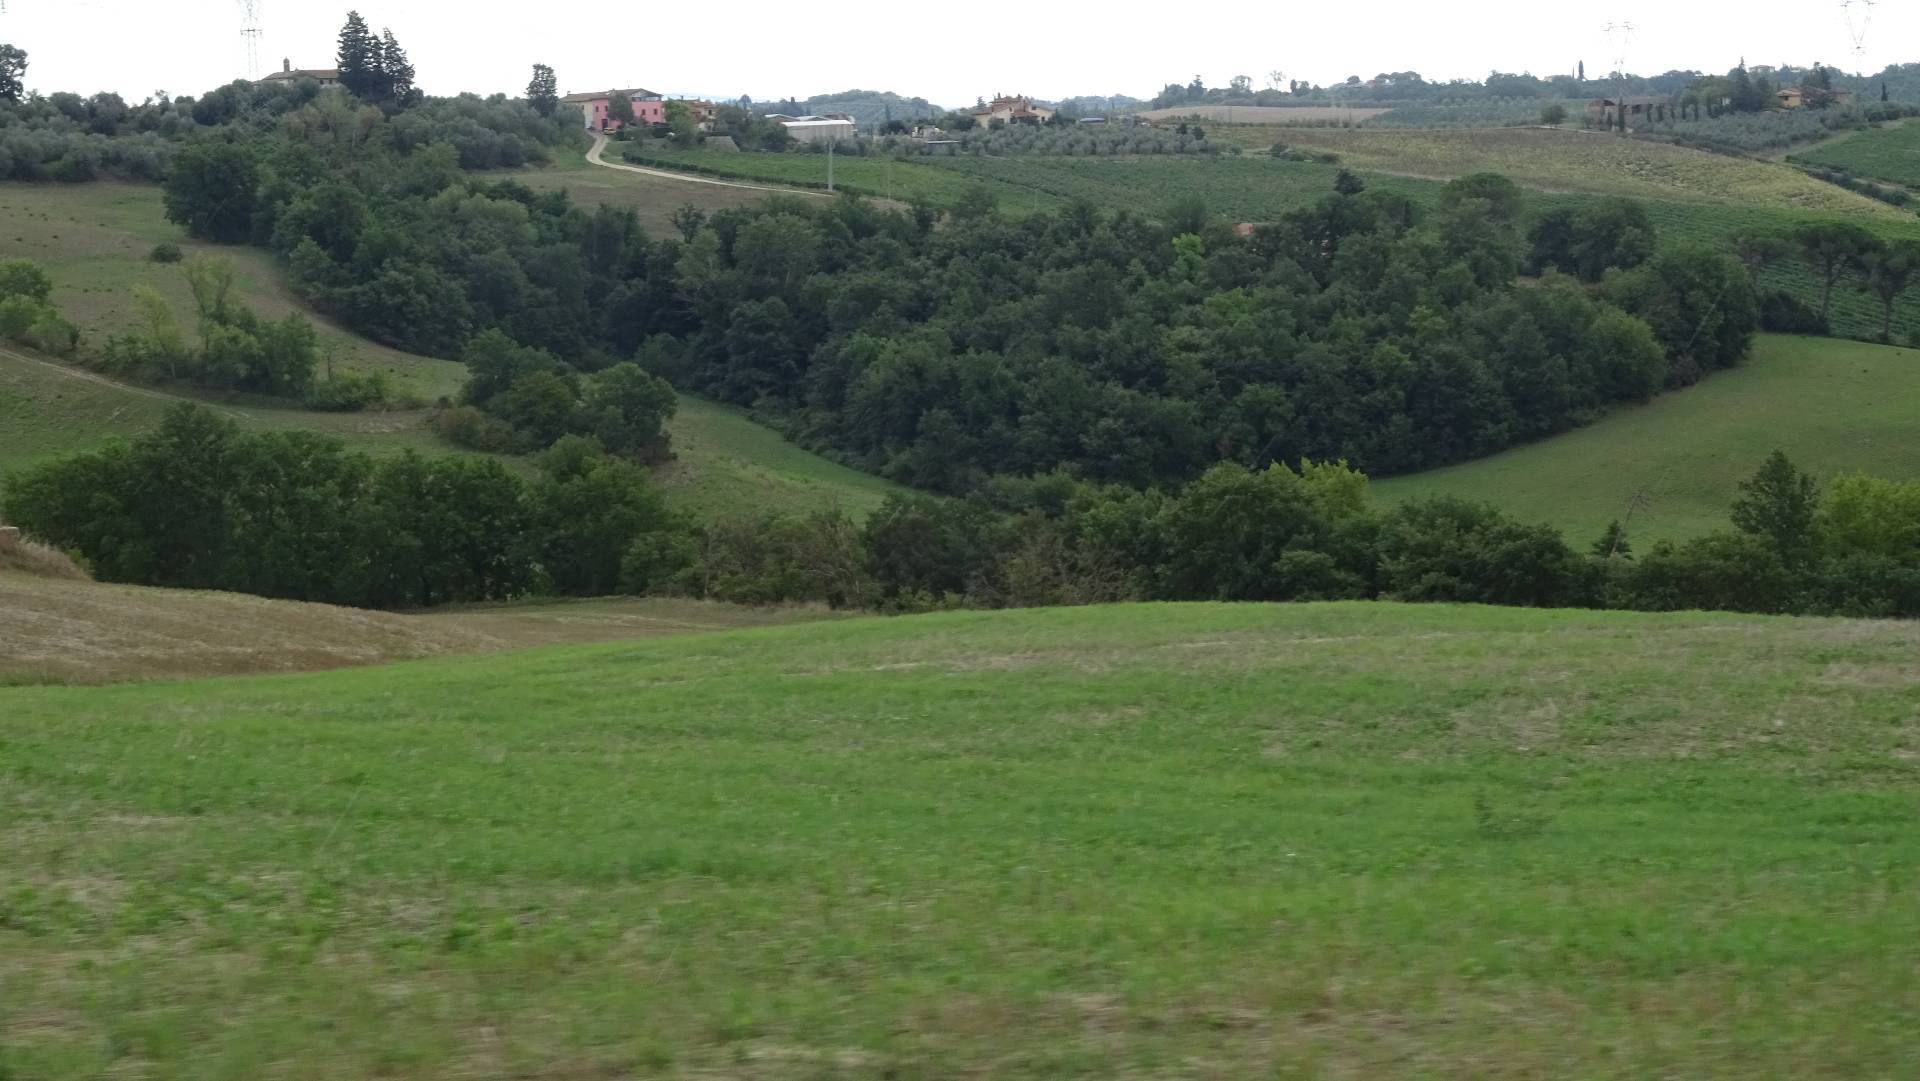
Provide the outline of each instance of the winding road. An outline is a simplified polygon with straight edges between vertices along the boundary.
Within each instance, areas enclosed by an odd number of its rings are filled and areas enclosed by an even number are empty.
[[[608,141],[604,134],[595,133],[593,146],[586,152],[586,160],[591,164],[610,169],[685,182],[741,189],[830,198],[831,193],[798,188],[759,184],[705,177],[673,171],[603,161],[602,152]]]

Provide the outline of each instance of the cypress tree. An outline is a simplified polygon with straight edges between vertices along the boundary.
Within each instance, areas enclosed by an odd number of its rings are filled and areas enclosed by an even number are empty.
[[[377,93],[380,74],[375,52],[377,45],[366,24],[357,11],[350,11],[345,24],[339,34],[336,61],[341,85],[352,95],[364,101]]]
[[[383,99],[402,107],[410,104],[415,95],[414,81],[415,71],[406,54],[389,29],[384,29],[380,44]]]

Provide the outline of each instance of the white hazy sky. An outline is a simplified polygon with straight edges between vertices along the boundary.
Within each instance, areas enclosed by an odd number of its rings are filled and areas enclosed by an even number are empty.
[[[409,52],[428,93],[521,91],[536,60],[555,67],[563,92],[636,84],[664,92],[767,99],[859,88],[886,89],[953,107],[999,91],[1052,99],[1081,93],[1151,96],[1162,85],[1200,74],[1212,86],[1244,72],[1263,86],[1270,71],[1323,84],[1384,71],[1417,70],[1428,78],[1483,77],[1490,69],[1558,74],[1584,59],[1590,73],[1607,71],[1613,54],[1603,23],[1621,18],[1637,25],[1627,54],[1629,70],[1651,74],[1677,67],[1724,71],[1743,55],[1753,64],[1828,62],[1852,70],[1920,59],[1920,2],[1883,0],[1875,7],[1858,66],[1840,0],[1628,0],[1604,5],[1544,4],[1537,0],[1374,0],[1370,3],[1219,3],[1198,7],[1105,4],[1083,13],[1068,5],[907,6],[861,0],[815,5],[738,0],[728,5],[626,4],[608,0],[548,5],[514,0],[358,0],[359,9],[373,28],[390,27]],[[115,90],[134,101],[155,90],[196,94],[246,74],[239,0],[4,0],[0,39],[30,51],[29,86],[43,92]],[[325,0],[260,0],[262,66],[329,66],[348,4]]]

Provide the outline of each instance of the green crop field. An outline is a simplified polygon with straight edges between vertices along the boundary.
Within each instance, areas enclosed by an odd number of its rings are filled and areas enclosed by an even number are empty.
[[[582,1078],[1905,1077],[1920,1056],[1913,946],[1920,938],[1920,735],[1912,680],[1915,630],[1897,622],[1352,605],[1139,606],[878,618],[296,675],[166,683],[0,689],[0,1067],[16,1078]]]
[[[1890,182],[1920,190],[1920,123],[1904,121],[1857,133],[1793,154],[1792,161],[1843,170],[1855,176]]]
[[[1820,477],[1857,471],[1906,481],[1920,476],[1920,443],[1912,439],[1913,418],[1920,413],[1920,351],[1829,339],[1761,336],[1752,358],[1741,368],[1712,375],[1695,387],[1663,395],[1645,406],[1620,410],[1587,427],[1461,465],[1373,482],[1375,494],[1390,503],[1437,493],[1491,502],[1525,521],[1545,521],[1563,530],[1577,548],[1595,540],[1610,521],[1625,517],[1638,492],[1642,504],[1632,517],[1632,540],[1678,539],[1725,527],[1738,486],[1777,448]]]
[[[396,391],[429,401],[457,391],[465,372],[457,363],[407,353],[361,339],[312,311],[288,289],[273,255],[259,248],[205,244],[189,240],[182,229],[166,221],[158,186],[104,182],[69,185],[0,183],[0,257],[27,257],[46,267],[56,283],[55,301],[65,314],[96,340],[132,329],[138,321],[128,291],[138,283],[152,286],[168,299],[183,326],[192,326],[192,299],[181,267],[149,261],[150,250],[161,241],[177,243],[188,257],[211,256],[230,260],[236,268],[236,291],[243,303],[272,318],[297,310],[312,319],[339,352],[342,369],[386,372]]]

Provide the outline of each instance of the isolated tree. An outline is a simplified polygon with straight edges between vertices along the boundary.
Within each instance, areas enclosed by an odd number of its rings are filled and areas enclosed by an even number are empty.
[[[1920,272],[1920,243],[1912,241],[1898,241],[1865,253],[1855,263],[1860,279],[1860,289],[1876,296],[1883,304],[1883,325],[1881,340],[1890,343],[1895,306],[1900,296],[1913,282],[1915,274]]]
[[[1883,78],[1880,95],[1880,100],[1884,103],[1890,101],[1887,82]]]
[[[1632,548],[1625,528],[1619,520],[1614,519],[1590,549],[1593,555],[1603,559],[1615,557],[1630,558]]]
[[[390,29],[383,29],[380,45],[380,78],[379,82],[380,100],[403,108],[413,103],[416,93],[414,84],[416,73],[404,50],[395,38]]]
[[[336,61],[341,86],[355,97],[364,100],[371,100],[378,91],[381,75],[378,53],[378,43],[357,11],[350,11],[338,37]]]
[[[623,128],[634,123],[634,113],[631,100],[623,93],[616,91],[610,91],[607,118],[610,123],[618,125]]]
[[[1230,80],[1230,90],[1236,96],[1245,96],[1251,94],[1251,77],[1244,75],[1235,75]]]
[[[250,235],[258,185],[258,171],[253,155],[244,145],[221,142],[205,142],[184,146],[175,157],[165,185],[164,202],[167,219],[186,227],[193,236],[224,243],[244,242]]]
[[[28,66],[28,55],[24,50],[9,44],[0,44],[0,101],[18,103],[24,94],[24,76]]]
[[[542,117],[551,117],[558,107],[559,97],[557,90],[557,80],[553,69],[548,65],[536,63],[532,69],[532,76],[526,92],[529,103]]]
[[[1805,261],[1822,281],[1822,300],[1820,312],[1823,321],[1829,317],[1833,287],[1843,273],[1881,245],[1879,240],[1865,228],[1851,223],[1835,222],[1802,224],[1793,234]]]
[[[1346,169],[1342,168],[1337,172],[1334,184],[1334,190],[1339,194],[1345,196],[1357,195],[1365,190],[1365,184],[1357,175]]]
[[[1280,88],[1284,77],[1284,72],[1279,69],[1274,69],[1269,72],[1267,76],[1267,83],[1268,89],[1273,90],[1277,92]]]
[[[1583,59],[1577,63],[1577,80],[1584,83],[1586,79]]]
[[[1784,560],[1792,564],[1806,558],[1812,546],[1814,523],[1820,500],[1817,484],[1814,478],[1797,470],[1784,453],[1776,449],[1753,477],[1739,484],[1740,495],[1733,505],[1731,515],[1733,525],[1743,532],[1770,541]]]
[[[1568,117],[1568,112],[1563,105],[1557,103],[1546,106],[1542,111],[1540,120],[1545,126],[1557,126],[1565,122]]]

